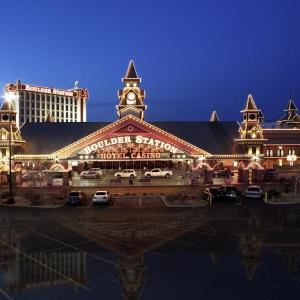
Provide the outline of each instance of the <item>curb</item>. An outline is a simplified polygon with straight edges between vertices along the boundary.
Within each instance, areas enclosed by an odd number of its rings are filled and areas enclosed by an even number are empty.
[[[65,205],[53,206],[45,206],[39,205],[41,206],[25,205],[8,204],[0,204],[0,207],[7,207],[24,208],[31,208],[48,209],[55,209],[63,207]]]

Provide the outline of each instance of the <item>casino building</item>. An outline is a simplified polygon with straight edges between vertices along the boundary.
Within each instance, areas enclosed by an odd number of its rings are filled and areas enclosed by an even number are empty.
[[[50,175],[60,171],[64,176],[64,184],[69,184],[70,171],[74,170],[79,171],[92,167],[99,167],[103,169],[120,169],[131,168],[143,170],[155,167],[165,167],[187,173],[200,175],[204,178],[204,182],[211,183],[214,171],[226,168],[237,171],[239,182],[260,182],[264,180],[264,170],[268,168],[275,168],[291,171],[299,171],[300,139],[300,120],[295,103],[290,99],[283,117],[275,123],[265,125],[262,112],[257,106],[252,95],[248,95],[245,106],[241,111],[241,122],[231,121],[221,122],[214,111],[209,121],[175,121],[149,122],[144,119],[147,107],[145,103],[145,91],[140,87],[141,79],[138,75],[134,64],[131,60],[123,80],[123,87],[118,93],[119,102],[116,107],[118,118],[115,122],[87,122],[83,124],[78,122],[63,123],[46,121],[41,123],[26,122],[20,132],[15,116],[15,105],[4,101],[0,114],[0,127],[2,155],[2,166],[6,165],[10,133],[13,146],[13,156],[14,168],[17,182],[21,181],[17,175],[32,169],[42,168],[49,171]]]

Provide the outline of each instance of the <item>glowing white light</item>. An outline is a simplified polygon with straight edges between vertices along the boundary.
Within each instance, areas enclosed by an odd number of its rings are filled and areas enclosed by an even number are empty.
[[[16,100],[17,99],[17,95],[12,92],[8,92],[6,90],[2,96],[2,99],[3,97],[5,101],[11,102]]]
[[[256,138],[256,133],[252,133],[251,137],[254,139]]]

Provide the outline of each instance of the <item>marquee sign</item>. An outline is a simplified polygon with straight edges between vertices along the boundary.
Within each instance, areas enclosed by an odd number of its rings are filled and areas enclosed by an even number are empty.
[[[163,150],[167,151],[173,154],[180,152],[177,148],[170,144],[162,141],[161,140],[143,136],[139,135],[135,136],[126,136],[114,137],[107,139],[102,140],[85,147],[83,150],[84,154],[87,155],[100,149],[115,145],[133,143],[139,145],[143,144],[144,145],[148,145],[159,148]]]
[[[47,88],[43,87],[33,86],[26,84],[24,89],[27,91],[37,92],[50,94],[54,94],[63,96],[67,96],[71,97],[73,96],[73,92],[72,91],[58,90],[60,89],[51,88]]]

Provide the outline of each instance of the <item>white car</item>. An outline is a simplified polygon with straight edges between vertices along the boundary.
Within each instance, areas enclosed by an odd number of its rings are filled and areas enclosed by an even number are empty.
[[[170,178],[173,174],[173,172],[169,170],[161,170],[160,168],[156,168],[146,172],[145,171],[144,176],[148,178],[155,177],[161,177]]]
[[[107,191],[96,191],[92,198],[92,203],[95,204],[107,204],[109,201],[110,197],[110,193]]]
[[[100,177],[101,175],[102,177],[103,173],[102,170],[99,168],[91,168],[91,169],[84,171],[83,170],[80,174],[80,177],[84,177],[84,175],[88,175],[90,173],[98,173]]]
[[[132,169],[126,169],[115,173],[114,176],[118,178],[133,178],[137,176],[136,172]]]
[[[245,193],[245,196],[246,198],[259,199],[263,198],[263,192],[260,186],[258,186],[250,185],[247,189]]]

